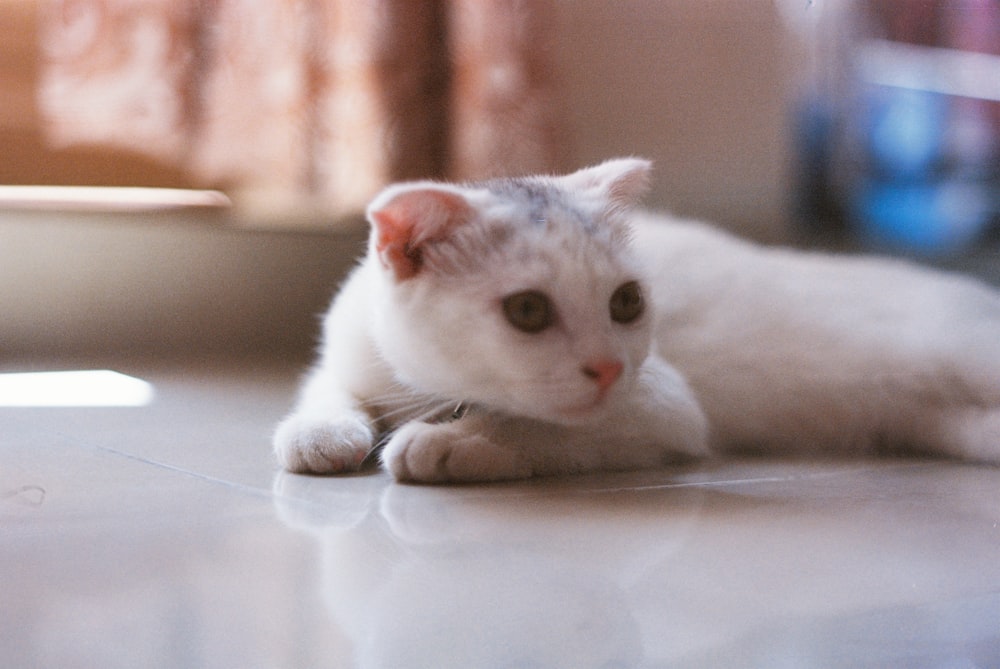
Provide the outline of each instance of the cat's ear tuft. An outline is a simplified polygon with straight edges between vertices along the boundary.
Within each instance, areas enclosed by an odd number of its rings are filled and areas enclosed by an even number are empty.
[[[473,216],[474,210],[458,188],[431,182],[415,182],[389,186],[374,199],[367,209],[367,217],[372,227],[372,252],[376,253],[383,266],[392,271],[398,281],[406,280],[416,275],[423,266],[423,245],[444,238],[451,229],[468,221]]]
[[[628,208],[636,205],[649,188],[652,169],[652,163],[648,160],[637,158],[617,158],[586,168],[560,178],[564,185],[573,190],[587,193],[605,200],[611,208]]]

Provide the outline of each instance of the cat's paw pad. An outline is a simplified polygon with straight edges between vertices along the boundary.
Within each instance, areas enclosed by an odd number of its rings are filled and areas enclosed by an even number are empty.
[[[333,474],[358,470],[372,447],[374,436],[370,427],[360,418],[348,416],[333,420],[325,420],[293,415],[279,425],[274,436],[274,451],[281,465],[289,471],[299,473]]]
[[[527,463],[512,449],[493,444],[483,437],[473,434],[464,434],[450,425],[435,425],[414,422],[406,425],[396,432],[383,451],[382,460],[386,467],[397,480],[428,483],[490,481],[530,477],[531,470]]]

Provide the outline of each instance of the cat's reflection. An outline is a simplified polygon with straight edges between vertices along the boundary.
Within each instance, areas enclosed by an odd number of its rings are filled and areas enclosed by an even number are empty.
[[[317,585],[336,624],[353,640],[358,667],[633,667],[643,663],[643,631],[634,609],[644,573],[670,558],[699,512],[701,491],[685,487],[665,495],[609,485],[606,477],[599,488],[586,480],[546,487],[528,484],[440,488],[397,485],[382,475],[327,479],[280,473],[275,481],[277,515],[288,525],[313,535],[321,546],[321,573]]]
[[[337,627],[352,640],[355,665],[363,667],[651,667],[684,661],[689,666],[824,666],[844,664],[846,658],[905,658],[893,666],[913,666],[912,658],[952,658],[957,666],[993,666],[997,648],[997,512],[1000,502],[995,468],[885,460],[880,462],[733,464],[657,473],[610,475],[487,486],[421,487],[393,484],[386,473],[355,477],[319,478],[282,474],[275,480],[277,513],[285,523],[316,538],[321,559],[315,583]]]

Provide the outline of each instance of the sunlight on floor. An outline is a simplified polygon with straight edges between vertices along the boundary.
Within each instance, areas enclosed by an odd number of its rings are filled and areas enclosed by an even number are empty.
[[[132,407],[145,406],[151,403],[155,393],[152,385],[146,381],[109,370],[68,371],[0,374],[0,407]]]

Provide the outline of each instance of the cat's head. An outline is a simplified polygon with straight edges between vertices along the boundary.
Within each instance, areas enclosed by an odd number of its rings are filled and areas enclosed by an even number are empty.
[[[649,351],[651,322],[643,281],[631,256],[626,215],[647,187],[651,164],[641,159],[618,159],[560,177],[530,177],[461,185],[421,182],[397,184],[386,189],[370,205],[367,216],[372,226],[368,262],[377,263],[379,273],[375,337],[381,354],[403,383],[419,391],[480,404],[509,413],[564,423],[575,423],[599,416],[611,397],[628,389]]]

